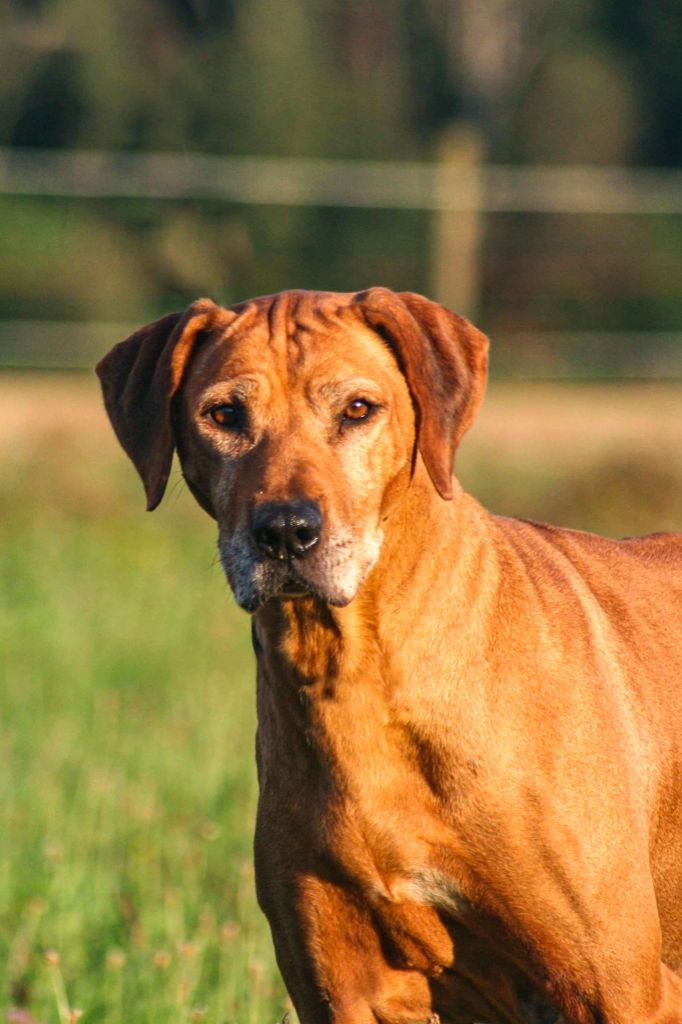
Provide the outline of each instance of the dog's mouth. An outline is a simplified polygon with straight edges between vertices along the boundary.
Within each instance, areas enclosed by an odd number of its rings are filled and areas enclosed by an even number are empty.
[[[307,583],[290,567],[289,572],[283,581],[278,591],[271,596],[274,598],[280,597],[293,598],[297,598],[309,596],[312,592],[311,586]]]
[[[253,613],[268,602],[311,598],[335,607],[344,607],[353,599],[360,583],[375,562],[378,551],[378,544],[365,551],[362,559],[358,560],[355,542],[351,537],[336,538],[332,544],[321,545],[303,559],[291,555],[275,559],[259,556],[255,552],[249,538],[233,534],[219,537],[219,548],[222,565],[238,605],[247,612]]]
[[[317,580],[313,566],[297,566],[296,559],[274,562],[261,563],[261,572],[256,571],[253,591],[248,596],[246,605],[240,602],[248,611],[254,611],[269,601],[295,600],[312,597],[332,606],[342,606],[348,603],[351,597],[340,593],[324,579]]]
[[[260,595],[260,603],[270,600],[286,600],[312,597],[331,605],[341,606],[348,602],[348,598],[340,595],[325,577],[319,578],[314,566],[307,563],[298,565],[295,558],[277,564],[269,575],[269,579]]]
[[[285,559],[277,561],[265,560],[256,562],[251,577],[251,584],[242,590],[230,579],[237,601],[246,611],[253,612],[269,601],[299,599],[312,596],[317,596],[324,600],[328,599],[320,587],[305,578],[293,559]]]

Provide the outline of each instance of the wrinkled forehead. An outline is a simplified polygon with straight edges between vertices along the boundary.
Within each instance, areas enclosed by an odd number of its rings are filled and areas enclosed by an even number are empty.
[[[396,377],[396,359],[385,341],[364,323],[357,309],[348,304],[349,296],[327,293],[286,292],[279,295],[250,301],[229,311],[233,318],[227,325],[211,334],[200,347],[194,360],[185,387],[186,392],[196,392],[213,383],[238,377],[264,374],[292,385],[303,385],[312,379],[333,381],[367,376],[385,387]]]

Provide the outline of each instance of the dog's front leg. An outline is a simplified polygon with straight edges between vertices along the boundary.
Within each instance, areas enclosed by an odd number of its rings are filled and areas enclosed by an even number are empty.
[[[418,970],[394,966],[370,911],[361,898],[339,882],[323,876],[330,873],[320,866],[314,872],[294,869],[289,856],[272,849],[258,833],[255,845],[256,879],[259,902],[270,923],[279,969],[302,1024],[405,1024],[433,1019],[430,986],[426,975]],[[297,860],[301,852],[293,851]]]

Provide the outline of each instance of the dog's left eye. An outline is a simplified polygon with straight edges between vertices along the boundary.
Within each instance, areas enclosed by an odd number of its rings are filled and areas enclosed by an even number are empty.
[[[232,403],[226,403],[214,406],[207,412],[211,419],[216,425],[226,430],[237,429],[243,424],[243,410],[240,404],[234,402]]]
[[[342,421],[347,422],[356,423],[367,419],[375,407],[365,400],[358,398],[348,403],[344,409],[342,415]]]

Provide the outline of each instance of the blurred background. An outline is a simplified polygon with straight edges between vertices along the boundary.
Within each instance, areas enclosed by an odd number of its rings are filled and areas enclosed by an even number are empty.
[[[161,511],[145,518],[141,488],[105,421],[91,367],[107,348],[141,324],[205,294],[224,304],[289,287],[352,290],[375,284],[423,292],[470,317],[492,337],[492,369],[487,401],[457,460],[463,484],[493,510],[618,535],[682,527],[682,131],[682,1],[640,0],[288,0],[6,0],[0,16],[0,652],[0,1006],[9,1024],[204,1021],[220,1024],[273,1024],[287,1008],[265,926],[255,905],[249,856],[254,802],[252,665],[246,617],[235,609],[216,565],[212,524],[191,504],[178,475]]]

